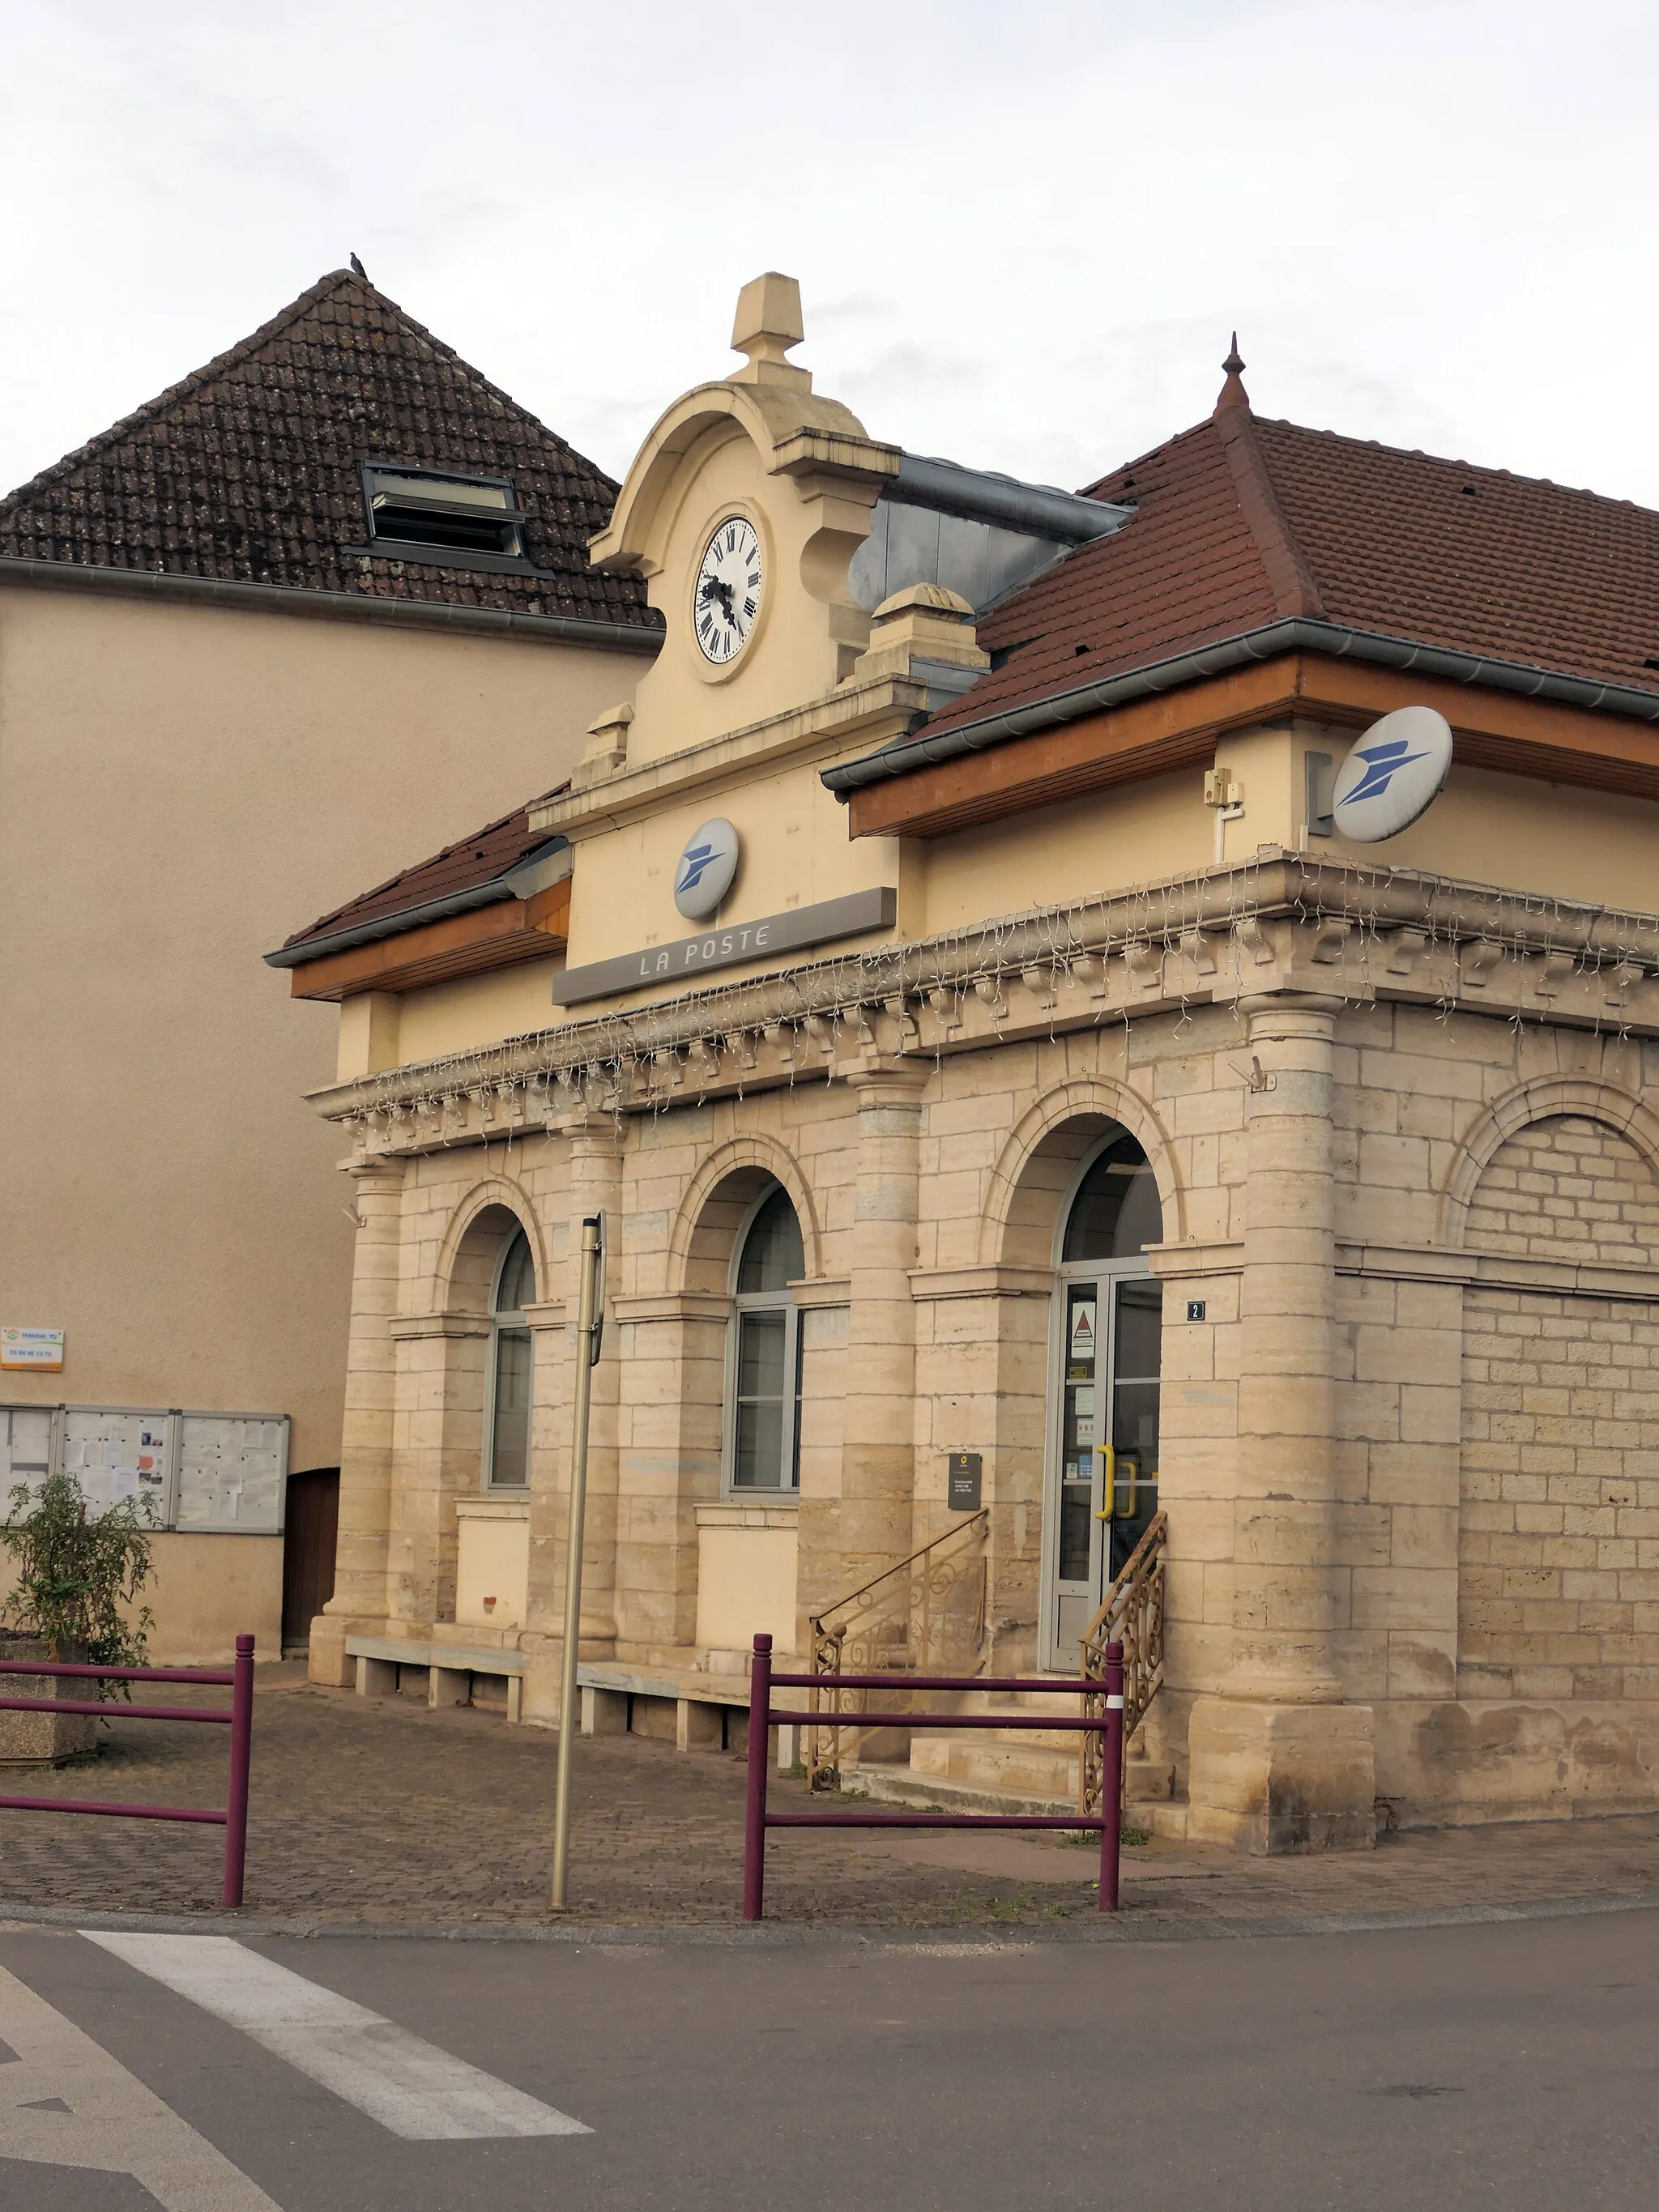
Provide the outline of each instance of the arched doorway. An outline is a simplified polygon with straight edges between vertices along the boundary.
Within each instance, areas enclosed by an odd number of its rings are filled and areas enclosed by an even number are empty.
[[[1144,1247],[1163,1241],[1162,1208],[1153,1172],[1138,1140],[1115,1127],[1084,1163],[1060,1218],[1050,1383],[1042,1631],[1043,1663],[1075,1670],[1079,1640],[1157,1510],[1162,1287],[1152,1278]]]

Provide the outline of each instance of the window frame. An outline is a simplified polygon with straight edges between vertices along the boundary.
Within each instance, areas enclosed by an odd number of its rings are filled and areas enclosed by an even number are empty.
[[[361,460],[358,465],[366,538],[364,544],[343,548],[348,552],[407,562],[524,574],[541,574],[530,556],[525,526],[531,518],[520,503],[515,484],[507,477],[379,459]],[[514,553],[437,545],[381,534],[377,527],[374,501],[378,489],[377,479],[382,476],[427,480],[432,484],[434,511],[442,511],[441,485],[462,483],[503,492],[507,495],[500,509],[465,502],[451,502],[459,510],[472,515],[501,516],[503,526],[513,525],[518,550]]]
[[[728,1277],[731,1312],[727,1325],[722,1414],[721,1492],[724,1498],[748,1503],[795,1504],[800,1496],[799,1455],[803,1381],[801,1310],[791,1287],[780,1291],[739,1292],[736,1287],[750,1235],[761,1212],[781,1190],[794,1214],[799,1231],[799,1214],[792,1194],[778,1177],[772,1177],[747,1208],[733,1244]],[[783,1370],[793,1385],[785,1389],[781,1466],[790,1480],[776,1486],[739,1485],[736,1479],[740,1343],[745,1314],[781,1311],[784,1316]]]
[[[532,1461],[535,1373],[535,1331],[529,1327],[522,1309],[502,1310],[499,1304],[507,1266],[520,1237],[526,1239],[533,1274],[537,1256],[526,1224],[516,1221],[514,1229],[505,1236],[492,1273],[489,1298],[489,1329],[485,1364],[483,1415],[480,1474],[480,1494],[526,1498],[532,1488]],[[524,1479],[518,1482],[498,1482],[495,1470],[498,1405],[499,1348],[503,1334],[525,1336],[530,1347],[529,1381],[530,1397],[527,1409]]]

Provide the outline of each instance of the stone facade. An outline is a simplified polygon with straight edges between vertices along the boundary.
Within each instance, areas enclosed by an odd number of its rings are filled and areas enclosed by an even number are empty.
[[[1658,1292],[1658,1043],[1569,1018],[1515,1018],[1531,987],[1526,958],[1510,957],[1508,1002],[1447,1002],[1458,945],[1408,982],[1377,988],[1386,959],[1419,951],[1375,929],[1362,952],[1283,908],[1256,931],[1235,921],[1207,971],[1188,933],[1149,988],[1132,952],[996,980],[943,1007],[888,992],[869,1013],[738,1031],[744,986],[706,999],[710,1048],[533,1081],[480,1085],[478,1060],[343,1090],[329,1103],[357,1130],[360,1254],[339,1590],[313,1641],[313,1665],[339,1680],[348,1632],[443,1636],[453,1615],[457,1501],[480,1483],[489,1259],[515,1220],[529,1232],[539,1290],[527,1625],[503,1638],[523,1653],[525,1716],[556,1718],[575,1223],[602,1206],[610,1223],[605,1344],[594,1382],[583,1656],[635,1668],[738,1673],[742,1650],[699,1643],[700,1566],[708,1531],[796,1532],[794,1642],[823,1605],[949,1529],[945,1454],[980,1452],[989,1521],[986,1655],[1000,1668],[1039,1665],[1057,1249],[1066,1194],[1105,1135],[1129,1130],[1157,1176],[1164,1236],[1147,1258],[1164,1286],[1161,1505],[1169,1516],[1168,1675],[1146,1735],[1187,1801],[1187,1832],[1267,1850],[1367,1842],[1378,1799],[1407,1822],[1659,1802],[1654,1445],[1659,1396],[1644,1389]],[[733,1256],[740,1224],[773,1180],[788,1193],[803,1233],[803,1419],[799,1497],[732,1512],[721,1473]]]

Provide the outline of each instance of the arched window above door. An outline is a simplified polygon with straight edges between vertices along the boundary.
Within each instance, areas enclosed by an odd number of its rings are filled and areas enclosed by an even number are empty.
[[[537,1297],[533,1258],[526,1233],[518,1226],[506,1238],[496,1268],[491,1300],[491,1324],[488,1382],[489,1419],[485,1440],[484,1477],[487,1488],[521,1489],[528,1486],[531,1407],[533,1387],[533,1340],[525,1312]]]
[[[760,1197],[738,1241],[732,1273],[734,1311],[727,1394],[726,1458],[729,1486],[734,1491],[793,1493],[798,1490],[801,1382],[799,1314],[789,1285],[805,1273],[804,1244],[798,1218],[783,1186],[775,1183]]]
[[[1155,1176],[1139,1142],[1125,1130],[1105,1146],[1094,1158],[1076,1190],[1066,1221],[1061,1257],[1062,1264],[1138,1258],[1145,1246],[1163,1242],[1163,1212]]]

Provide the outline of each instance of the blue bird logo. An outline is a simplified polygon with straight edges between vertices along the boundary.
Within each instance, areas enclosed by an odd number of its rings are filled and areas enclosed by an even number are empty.
[[[688,848],[682,856],[682,873],[675,887],[677,896],[686,890],[696,887],[717,854],[717,848],[711,843]]]
[[[1387,791],[1395,775],[1404,766],[1427,757],[1425,751],[1409,752],[1409,738],[1387,740],[1358,751],[1357,757],[1368,764],[1363,779],[1344,797],[1342,804],[1351,805],[1364,799],[1381,796]]]

